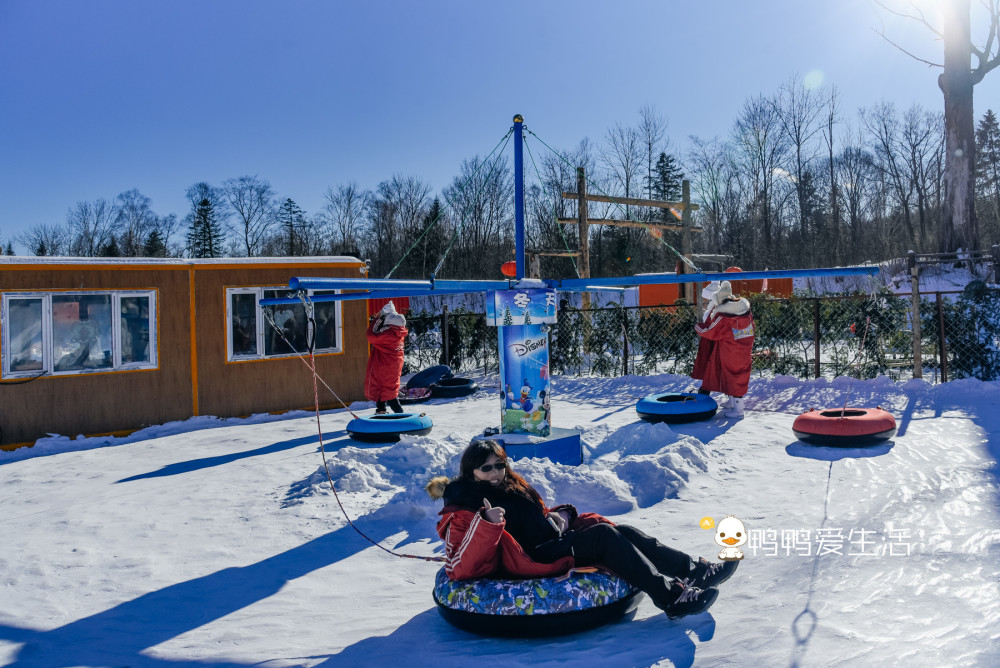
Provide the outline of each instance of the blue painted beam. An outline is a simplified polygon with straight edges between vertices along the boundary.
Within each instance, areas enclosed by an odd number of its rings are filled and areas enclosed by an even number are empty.
[[[598,286],[629,286],[659,284],[674,284],[731,280],[755,280],[773,278],[798,278],[807,277],[876,275],[879,270],[877,266],[825,268],[814,269],[782,270],[685,274],[653,274],[637,276],[611,278],[557,279],[545,281],[552,287],[565,290],[582,291],[589,288],[598,289]]]
[[[465,289],[443,290],[438,289],[431,291],[403,290],[382,290],[320,295],[313,295],[308,299],[314,303],[365,300],[370,299],[388,299],[402,297],[429,296],[448,294],[466,294],[471,292]],[[264,306],[301,304],[301,300],[297,297],[287,297],[283,298],[269,298],[259,300],[259,304]]]
[[[347,278],[322,278],[292,277],[289,282],[289,288],[293,290],[306,289],[320,289],[374,290],[379,289],[404,290],[435,291],[443,289],[454,289],[459,288],[469,292],[509,289],[515,282],[504,280],[485,281],[463,280],[436,280],[432,281],[414,280]]]

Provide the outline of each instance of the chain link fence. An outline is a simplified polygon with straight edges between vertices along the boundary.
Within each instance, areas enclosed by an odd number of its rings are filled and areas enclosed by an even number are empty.
[[[919,376],[932,383],[961,378],[1000,379],[1000,292],[975,281],[962,292],[924,294],[920,300],[919,370],[916,375],[912,298],[883,292],[867,295],[841,295],[774,299],[762,294],[749,297],[756,327],[753,363],[754,374],[787,375],[802,379],[844,376],[871,378],[883,375],[897,381]],[[694,305],[679,304],[661,307],[613,307],[587,310],[564,308],[550,331],[550,368],[553,373],[590,376],[649,375],[664,373],[690,375],[699,342],[694,330],[697,315]],[[446,314],[417,313],[407,317],[411,333],[406,345],[406,374],[437,364],[449,364],[455,372],[492,372],[498,369],[497,328],[486,325],[485,316],[460,309]]]

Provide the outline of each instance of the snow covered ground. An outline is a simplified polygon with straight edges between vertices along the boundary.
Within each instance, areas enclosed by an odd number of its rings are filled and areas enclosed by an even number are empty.
[[[744,520],[756,543],[709,613],[670,622],[646,599],[632,618],[588,633],[540,640],[481,639],[451,627],[439,616],[430,595],[437,564],[394,557],[371,545],[346,524],[325,481],[314,416],[306,413],[223,420],[204,417],[147,429],[126,438],[47,438],[33,448],[0,454],[0,663],[17,666],[298,666],[453,665],[750,666],[1000,666],[1000,410],[1000,385],[966,380],[933,386],[922,381],[753,379],[743,421],[722,418],[671,427],[638,422],[633,403],[647,393],[691,388],[688,378],[665,375],[614,379],[554,378],[554,425],[583,428],[587,460],[580,468],[527,459],[516,466],[545,496],[633,524],[692,554],[712,557],[719,549],[699,521],[732,513]],[[385,447],[354,443],[345,436],[346,410],[321,415],[329,463],[347,511],[371,538],[393,549],[424,556],[442,553],[434,527],[438,507],[421,489],[432,475],[456,473],[457,457],[472,436],[500,421],[496,391],[486,390],[465,400],[436,400],[421,406],[436,421],[433,433]],[[794,440],[793,417],[810,406],[841,406],[849,397],[851,406],[881,405],[896,415],[900,433],[888,444],[862,449],[816,448]]]

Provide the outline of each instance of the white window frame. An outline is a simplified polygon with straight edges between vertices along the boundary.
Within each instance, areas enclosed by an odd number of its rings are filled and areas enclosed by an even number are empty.
[[[270,327],[264,316],[263,308],[259,303],[264,297],[264,291],[290,292],[288,286],[258,286],[254,287],[226,287],[225,292],[226,320],[226,362],[235,362],[278,359],[298,356],[295,352],[265,355],[265,339]],[[235,355],[233,351],[233,295],[251,295],[255,296],[256,312],[256,331],[257,353]],[[315,354],[343,353],[343,331],[342,302],[334,302],[335,325],[337,346],[313,349]],[[311,297],[317,294],[340,294],[341,290],[308,290],[307,294]],[[313,336],[313,323],[307,320],[307,339]],[[307,354],[309,350],[299,350],[298,354]]]
[[[50,292],[34,291],[1,293],[0,305],[0,377],[7,379],[28,378],[42,375],[63,376],[124,371],[158,369],[157,327],[158,323],[156,290],[90,290],[86,291],[66,291]],[[54,371],[53,328],[53,317],[52,298],[65,296],[111,296],[112,325],[111,329],[113,360],[112,367]],[[10,326],[9,301],[25,299],[42,300],[42,370],[11,371]],[[149,298],[149,362],[123,363],[121,357],[121,299],[134,297]]]

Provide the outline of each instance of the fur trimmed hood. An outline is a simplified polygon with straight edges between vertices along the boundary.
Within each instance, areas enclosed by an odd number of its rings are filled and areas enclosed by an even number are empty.
[[[445,476],[436,476],[429,481],[425,487],[428,494],[432,499],[443,499],[444,491],[450,480]]]

